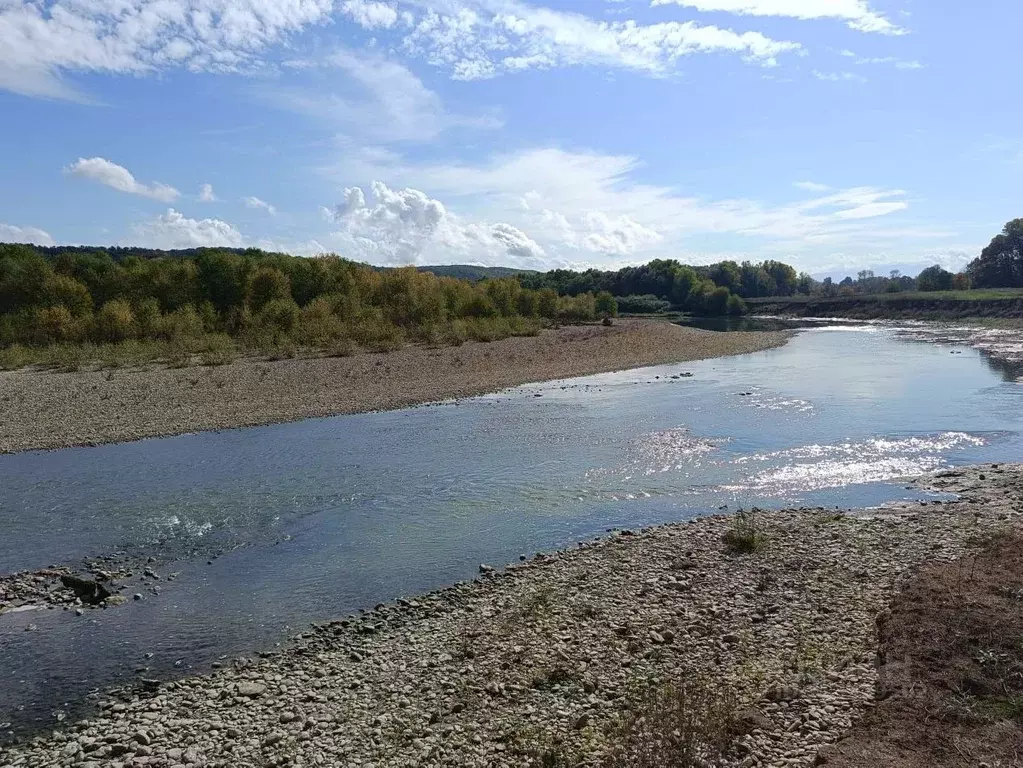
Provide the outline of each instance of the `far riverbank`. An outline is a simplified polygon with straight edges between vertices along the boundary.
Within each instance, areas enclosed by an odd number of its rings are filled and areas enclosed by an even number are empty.
[[[522,384],[639,367],[755,352],[784,344],[790,333],[717,333],[679,327],[663,321],[628,319],[617,321],[614,326],[569,326],[541,332],[538,336],[509,338],[491,343],[469,343],[456,347],[411,346],[392,352],[337,358],[309,358],[273,361],[243,359],[224,366],[178,369],[161,366],[65,373],[29,370],[0,373],[0,453],[128,441],[151,437],[277,423],[324,416],[393,409],[442,400],[479,395]]]

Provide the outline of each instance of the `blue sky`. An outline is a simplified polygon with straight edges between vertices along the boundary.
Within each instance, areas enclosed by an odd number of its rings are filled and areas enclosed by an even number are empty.
[[[995,0],[977,4],[937,0],[553,0],[545,4],[482,0],[0,0],[0,241],[174,247],[251,245],[307,254],[328,251],[380,264],[469,262],[539,268],[625,265],[667,256],[692,263],[777,257],[814,274],[899,267],[910,273],[935,262],[958,269],[1009,220],[1023,213],[1023,105],[1018,98],[1017,31],[1023,22],[1023,3]]]

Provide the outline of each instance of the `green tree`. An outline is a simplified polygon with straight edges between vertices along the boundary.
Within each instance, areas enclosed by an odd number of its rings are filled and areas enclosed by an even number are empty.
[[[291,299],[290,280],[283,272],[276,268],[268,266],[261,266],[254,270],[248,277],[246,292],[246,302],[253,312],[258,313],[264,306],[273,301]]]
[[[988,246],[984,248],[979,257],[969,264],[966,271],[974,287],[983,288],[1006,287],[1023,287],[1023,218],[1017,218],[1005,224],[1000,234],[994,237]]]
[[[923,270],[917,277],[917,284],[918,290],[927,292],[934,291],[943,291],[952,289],[953,278],[953,274],[945,270],[939,265],[934,265]]]
[[[541,317],[551,320],[555,320],[558,316],[559,300],[557,292],[550,288],[543,288],[537,292],[537,296],[538,312]]]
[[[618,305],[613,295],[607,291],[599,291],[594,298],[594,305],[596,316],[603,318],[614,317],[618,316]]]
[[[240,307],[245,297],[246,289],[246,262],[239,256],[230,252],[211,250],[204,250],[199,257],[197,279],[203,298],[211,302],[218,312],[222,314],[227,313],[229,309]]]
[[[729,315],[736,316],[746,314],[747,310],[747,306],[741,297],[735,294],[731,294],[728,298],[726,306],[726,313]]]

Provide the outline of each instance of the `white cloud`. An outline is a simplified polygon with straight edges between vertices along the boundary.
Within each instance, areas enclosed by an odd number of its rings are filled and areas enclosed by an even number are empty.
[[[255,196],[248,196],[242,199],[246,207],[252,209],[259,209],[264,210],[271,216],[275,216],[277,212],[275,206]]]
[[[411,164],[391,152],[352,157],[328,171],[350,181],[368,176],[384,180],[383,204],[366,203],[365,186],[351,188],[339,215],[348,238],[341,252],[355,251],[360,258],[397,263],[415,259],[429,263],[448,262],[474,254],[476,262],[501,263],[499,249],[470,248],[471,242],[452,234],[441,222],[455,221],[463,230],[469,221],[504,222],[527,234],[545,255],[535,262],[543,267],[607,265],[666,257],[686,257],[690,253],[744,252],[758,258],[822,253],[826,249],[857,246],[885,228],[880,220],[892,217],[905,227],[898,214],[910,207],[903,190],[862,187],[828,190],[806,190],[803,199],[774,205],[743,198],[709,199],[683,195],[673,188],[639,183],[634,178],[641,165],[635,157],[544,148],[497,155],[479,163]],[[445,201],[435,223],[402,224],[400,238],[384,223],[399,218],[388,208],[386,190],[406,185],[424,200]],[[406,203],[413,211],[425,210],[425,204]],[[437,245],[444,242],[453,244],[445,251]]]
[[[702,12],[721,12],[744,15],[786,17],[804,20],[832,18],[845,21],[848,26],[858,31],[894,35],[903,34],[904,30],[893,24],[881,14],[871,10],[867,0],[652,0],[651,5],[656,6],[672,4],[695,9]]]
[[[904,60],[893,57],[867,57],[865,58],[860,58],[855,62],[859,65],[877,65],[892,64],[896,69],[905,70],[916,70],[923,69],[924,65],[920,62],[915,60]]]
[[[123,241],[123,245],[143,245],[149,247],[169,249],[203,247],[241,247],[245,244],[242,234],[227,222],[210,218],[198,220],[189,218],[171,207],[164,214],[133,226],[134,236]]]
[[[313,88],[293,89],[279,89],[266,95],[278,106],[313,115],[337,124],[349,133],[370,137],[376,141],[430,141],[448,129],[461,127],[488,129],[500,127],[500,121],[491,116],[469,117],[449,113],[438,95],[424,85],[420,79],[405,66],[373,52],[359,52],[342,48],[325,58],[314,62],[301,62],[300,67],[324,69],[329,75],[338,70],[345,74],[343,78],[330,77]]]
[[[201,184],[198,200],[201,202],[214,202],[218,201],[213,189],[212,185],[208,183]]]
[[[309,25],[328,21],[334,5],[332,0],[105,0],[60,0],[46,3],[27,0],[1,0],[0,11],[0,87],[24,94],[60,98],[82,98],[61,78],[64,72],[95,72],[137,74],[172,67],[185,67],[194,71],[235,71],[258,63],[258,54],[271,44],[283,41],[289,34]]]
[[[346,0],[341,6],[341,10],[361,26],[368,29],[382,28],[386,29],[394,26],[398,20],[398,14],[394,7],[387,4],[370,0]]]
[[[382,182],[374,182],[371,186],[372,202],[360,187],[345,188],[343,201],[333,209],[333,217],[341,227],[336,236],[347,245],[346,252],[354,252],[357,257],[377,263],[400,264],[467,260],[488,263],[510,263],[522,266],[538,266],[545,255],[542,247],[518,227],[504,222],[464,221],[447,210],[443,203],[416,189],[392,189]]]
[[[829,189],[828,185],[826,185],[810,181],[799,181],[794,182],[794,186],[800,189],[813,192],[823,192]]]
[[[93,180],[119,191],[146,197],[163,202],[170,202],[176,199],[180,194],[175,188],[158,182],[147,185],[137,181],[131,173],[124,167],[100,157],[80,158],[64,169],[66,174]]]
[[[0,223],[0,242],[15,243],[28,243],[45,246],[53,246],[55,242],[51,235],[45,231],[34,227],[22,227]]]
[[[689,22],[669,22],[644,25],[631,20],[622,22],[597,21],[581,14],[530,6],[515,0],[484,0],[471,7],[463,6],[447,13],[428,10],[403,42],[407,51],[425,57],[430,64],[450,69],[455,79],[470,80],[489,78],[504,72],[578,65],[591,65],[621,68],[654,74],[668,73],[678,58],[697,53],[729,52],[766,65],[776,64],[776,56],[801,49],[797,43],[774,40],[756,32],[737,33],[733,31]]]
[[[863,83],[867,82],[866,78],[854,73],[848,72],[822,72],[815,69],[812,73],[813,77],[821,81],[836,82],[858,82]]]

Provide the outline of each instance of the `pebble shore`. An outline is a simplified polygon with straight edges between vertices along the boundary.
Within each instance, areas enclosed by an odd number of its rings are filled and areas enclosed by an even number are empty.
[[[562,552],[536,556],[502,569],[481,565],[479,579],[311,627],[282,651],[232,661],[213,673],[106,698],[95,717],[0,751],[0,767],[181,768],[292,766],[540,766],[545,755],[571,755],[577,764],[600,766],[614,722],[635,702],[635,692],[654,682],[700,675],[739,698],[741,732],[721,766],[807,766],[826,763],[829,746],[871,705],[875,687],[876,620],[908,575],[925,562],[954,560],[978,547],[985,537],[1018,523],[1023,503],[1023,465],[1003,465],[953,470],[917,480],[924,487],[958,494],[958,498],[844,513],[819,508],[759,513],[754,518],[767,540],[761,550],[741,555],[726,551],[721,538],[734,522],[725,514],[633,532],[621,531]]]
[[[150,437],[293,421],[306,418],[400,408],[424,403],[483,394],[526,383],[759,351],[784,344],[790,333],[718,333],[680,327],[662,320],[622,319],[613,326],[567,326],[535,336],[441,348],[410,346],[390,353],[363,353],[343,358],[305,358],[271,361],[245,358],[221,367],[168,368],[156,365],[140,368],[62,373],[31,370],[0,372],[0,453],[127,441]]]

